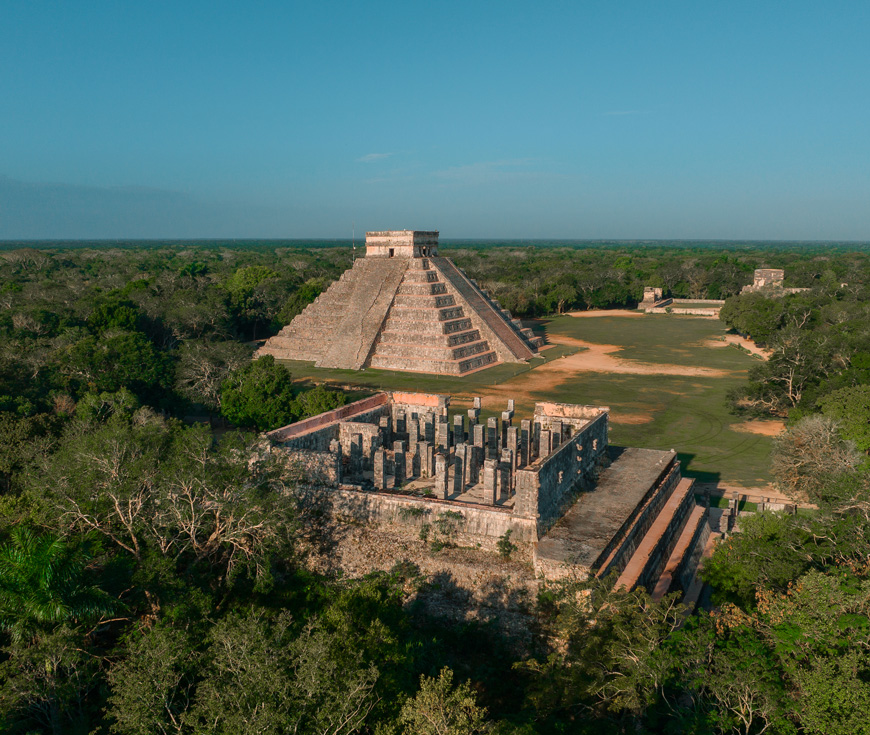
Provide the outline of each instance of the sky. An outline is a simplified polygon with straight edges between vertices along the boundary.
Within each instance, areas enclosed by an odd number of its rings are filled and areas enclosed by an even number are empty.
[[[767,0],[716,2],[627,0],[390,2],[375,0],[295,2],[0,0],[0,239],[181,238],[342,238],[377,229],[438,229],[442,238],[870,240],[870,2]]]

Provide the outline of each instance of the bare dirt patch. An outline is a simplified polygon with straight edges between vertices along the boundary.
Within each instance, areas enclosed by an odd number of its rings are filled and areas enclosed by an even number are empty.
[[[727,334],[721,339],[710,339],[703,343],[705,347],[724,347],[732,345],[737,345],[744,348],[752,354],[759,356],[766,360],[772,355],[772,351],[768,349],[759,347],[754,342],[739,335],[733,334]]]
[[[776,436],[784,431],[785,425],[783,421],[775,420],[749,420],[739,424],[733,424],[729,427],[735,431],[756,434],[764,436]]]
[[[629,425],[640,425],[652,422],[653,416],[651,412],[635,413],[611,412],[610,417],[610,421],[613,423]]]
[[[622,351],[622,347],[615,345],[597,344],[561,335],[552,335],[551,341],[558,344],[565,344],[586,348],[585,351],[556,360],[543,366],[532,373],[546,371],[559,373],[588,371],[626,374],[694,376],[703,377],[723,377],[727,375],[726,371],[711,368],[697,367],[689,367],[682,365],[659,363],[649,363],[617,357],[613,354]]]

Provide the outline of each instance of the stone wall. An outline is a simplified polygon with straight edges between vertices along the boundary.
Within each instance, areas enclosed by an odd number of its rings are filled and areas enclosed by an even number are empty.
[[[535,519],[539,536],[561,516],[565,505],[572,499],[573,494],[594,477],[598,459],[607,447],[608,420],[606,411],[590,421],[548,456],[540,457],[527,467],[516,471],[515,476],[516,497],[515,502],[515,514],[519,517]]]
[[[512,533],[511,540],[522,543],[534,543],[537,539],[536,525],[533,520],[515,517],[508,508],[400,495],[344,489],[338,489],[330,493],[335,515],[359,522],[381,525],[392,524],[418,530],[425,523],[431,523],[447,511],[462,514],[462,521],[457,524],[459,532],[458,541],[467,545],[480,544],[482,548],[494,549],[496,543],[509,529]]]
[[[276,447],[272,450],[284,458],[289,478],[294,480],[303,481],[305,485],[320,487],[337,487],[341,481],[341,455],[329,452],[313,451]]]
[[[352,419],[355,421],[376,424],[379,416],[390,415],[390,396],[386,393],[380,393],[367,398],[267,433],[267,438],[273,443],[289,448],[317,451],[327,451],[331,442],[339,437],[339,421]]]

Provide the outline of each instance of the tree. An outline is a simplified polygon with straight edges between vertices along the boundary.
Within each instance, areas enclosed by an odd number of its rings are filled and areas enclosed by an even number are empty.
[[[843,437],[854,442],[857,448],[864,453],[870,452],[870,385],[858,385],[837,390],[820,399],[817,403],[824,415],[838,422]]]
[[[222,385],[220,397],[221,401],[221,412],[228,420],[241,426],[255,428],[262,431],[274,429],[294,422],[298,417],[298,407],[290,373],[285,367],[277,363],[271,355],[266,355],[232,372]]]
[[[38,535],[28,528],[18,525],[11,532],[9,542],[0,548],[0,628],[9,634],[15,645],[23,645],[33,641],[38,635],[64,623],[92,622],[112,612],[116,605],[110,596],[90,581],[87,569],[90,559],[85,547],[71,547],[61,539],[51,534]]]
[[[453,671],[445,666],[436,677],[421,676],[419,690],[414,698],[408,700],[402,708],[399,719],[404,735],[475,735],[491,732],[493,726],[487,719],[487,710],[479,706],[469,684],[465,682],[453,686]]]
[[[862,460],[853,443],[842,438],[836,422],[825,416],[813,415],[804,418],[775,439],[771,463],[772,472],[777,482],[789,496],[798,499],[807,499],[816,502],[825,500],[825,489],[834,477],[854,470]]]
[[[220,412],[221,406],[222,385],[229,375],[247,365],[251,359],[251,350],[247,346],[237,342],[186,341],[181,348],[176,373],[176,390],[194,404],[200,404],[211,412]]]

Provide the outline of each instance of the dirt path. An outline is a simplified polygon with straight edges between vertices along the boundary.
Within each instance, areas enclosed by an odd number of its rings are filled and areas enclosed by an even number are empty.
[[[759,356],[766,360],[772,355],[772,351],[768,349],[760,347],[750,340],[736,334],[725,334],[722,339],[712,339],[705,342],[705,346],[712,347],[723,347],[734,344],[744,348],[752,354]]]

